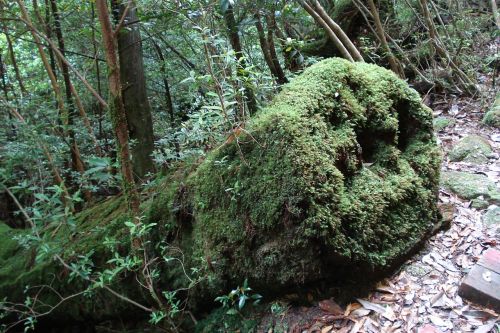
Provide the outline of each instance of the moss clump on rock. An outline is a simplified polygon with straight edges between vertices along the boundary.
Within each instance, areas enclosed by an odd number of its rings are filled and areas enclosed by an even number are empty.
[[[500,204],[500,192],[494,182],[490,180],[487,176],[479,174],[473,174],[465,172],[449,171],[442,174],[441,184],[445,188],[453,192],[462,198],[470,200],[479,198],[480,200],[484,200],[492,204]]]
[[[490,126],[498,128],[500,128],[500,93],[498,93],[494,102],[490,109],[486,113],[483,119],[483,123]]]
[[[253,289],[265,295],[284,291],[288,288],[326,279],[340,280],[361,273],[374,277],[400,261],[432,231],[438,215],[436,204],[441,156],[434,137],[431,110],[423,105],[417,93],[391,72],[377,66],[363,63],[353,63],[340,59],[329,59],[312,66],[283,89],[271,106],[259,112],[235,140],[229,141],[210,153],[204,161],[169,175],[163,186],[158,186],[152,199],[144,203],[145,221],[157,223],[158,230],[149,244],[165,242],[174,246],[173,256],[182,255],[184,267],[174,260],[161,267],[161,287],[170,288],[186,287],[185,272],[192,268],[201,269],[205,278],[189,296],[193,302],[212,300],[247,278]],[[106,250],[102,243],[107,235],[128,244],[124,201],[119,197],[82,212],[77,219],[77,232],[63,226],[55,239],[69,245],[64,251],[68,259],[77,251],[86,253],[93,248],[96,265],[105,269]],[[15,284],[0,286],[0,298],[10,295],[8,291],[32,280],[21,278]],[[90,312],[95,306],[79,304],[77,315]],[[135,292],[122,280],[124,294]],[[47,263],[57,271],[55,264],[48,258],[36,265]],[[17,276],[18,272],[10,271],[10,276]],[[101,308],[108,309],[104,299]],[[117,310],[105,314],[111,317]]]
[[[469,135],[460,140],[453,148],[449,153],[449,157],[451,161],[462,161],[477,164],[483,164],[488,162],[488,156],[493,152],[488,140],[480,136],[476,135]]]
[[[436,197],[439,176],[440,154],[433,135],[431,110],[422,104],[417,93],[389,71],[373,65],[352,63],[339,59],[329,59],[311,67],[284,89],[271,106],[258,114],[239,138],[213,152],[187,180],[192,192],[194,256],[206,256],[213,261],[215,280],[238,283],[247,276],[253,286],[277,289],[329,277],[341,278],[343,274],[359,270],[382,270],[397,261],[426,236],[437,216]]]

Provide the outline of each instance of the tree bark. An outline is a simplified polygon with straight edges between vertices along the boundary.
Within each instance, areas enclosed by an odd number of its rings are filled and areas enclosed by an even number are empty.
[[[498,7],[496,1],[497,0],[490,0],[491,4],[491,6],[495,23],[498,29],[500,30],[500,15],[498,11]]]
[[[6,23],[2,24],[3,31],[6,38],[7,44],[8,49],[11,62],[14,69],[15,76],[19,86],[21,93],[21,95],[26,95],[27,91],[24,85],[22,77],[21,77],[19,69],[15,55],[12,43],[6,24],[4,24]]]
[[[175,128],[175,117],[174,108],[171,95],[170,88],[168,81],[166,66],[166,60],[160,47],[156,41],[152,38],[151,40],[154,47],[158,56],[160,63],[160,71],[162,75],[163,84],[164,86],[164,90],[165,104],[170,117],[170,124],[172,129]],[[180,154],[180,148],[179,143],[176,138],[174,144],[175,145],[176,153]]]
[[[115,39],[107,6],[106,0],[95,0],[96,7],[101,27],[103,42],[108,68],[108,77],[109,91],[112,102],[110,106],[110,112],[116,138],[117,148],[121,169],[123,185],[123,190],[126,196],[129,208],[134,217],[134,223],[138,222],[136,218],[139,216],[140,200],[135,184],[129,147],[129,138],[126,113],[122,98],[120,71],[117,53],[117,44]],[[138,247],[141,244],[133,244]]]
[[[224,14],[224,18],[231,46],[235,52],[235,55],[237,63],[237,75],[241,80],[243,85],[246,102],[249,114],[252,115],[257,111],[257,104],[253,89],[253,85],[249,80],[249,74],[248,74],[246,61],[243,53],[237,24],[235,19],[233,6],[230,4]],[[243,115],[238,115],[239,119],[245,116]]]
[[[103,96],[102,91],[100,68],[98,57],[98,51],[97,42],[95,34],[94,24],[95,18],[95,10],[94,3],[91,3],[91,17],[92,43],[94,56],[97,86],[97,91],[100,96]],[[104,109],[101,103],[97,103],[98,123],[98,134],[99,138],[104,138],[105,146],[108,146],[107,140],[107,136],[103,130],[102,124],[104,116]]]
[[[288,82],[288,81],[279,61],[276,51],[274,40],[274,32],[276,24],[274,17],[267,13],[266,18],[266,22],[268,31],[267,38],[269,49],[270,55],[278,77],[278,84],[284,84]]]
[[[82,176],[84,174],[85,170],[76,140],[75,133],[73,129],[74,124],[75,108],[72,97],[72,86],[69,74],[69,69],[66,63],[61,61],[60,64],[62,74],[65,87],[66,100],[68,108],[67,113],[63,115],[63,124],[67,125],[66,132],[70,139],[71,151],[71,159],[72,169],[79,172]],[[60,15],[57,7],[56,0],[50,0],[51,9],[54,21],[55,32],[57,39],[60,53],[65,57],[65,44],[62,32]],[[86,200],[90,201],[92,197],[90,191],[83,191]]]
[[[264,29],[261,21],[261,17],[259,12],[257,11],[255,15],[255,23],[257,30],[260,44],[264,59],[269,68],[272,75],[276,80],[279,83],[279,77],[275,67],[270,53],[269,46],[268,42],[266,38]]]
[[[387,58],[392,71],[397,74],[400,78],[404,78],[404,73],[399,63],[389,47],[385,34],[385,32],[380,19],[379,12],[373,0],[368,0],[369,7],[373,17],[378,38],[384,51]]]
[[[320,26],[322,26],[325,31],[332,42],[342,55],[345,58],[350,61],[355,62],[352,56],[329,25],[327,23],[308,3],[303,0],[299,0],[299,2],[303,8],[307,11]]]
[[[29,16],[23,0],[16,0],[21,10],[21,15],[28,27],[37,47],[40,57],[50,79],[51,84],[55,94],[57,102],[57,107],[62,114],[64,111],[64,106],[61,91],[55,75],[43,49],[41,41],[35,29]]]
[[[318,1],[314,0],[313,5],[316,11],[322,19],[326,22],[341,41],[343,45],[347,48],[351,55],[354,60],[362,62],[364,61],[362,55],[346,34],[342,29],[328,14]]]
[[[113,7],[116,21],[118,21],[118,26],[115,31],[118,47],[120,67],[120,75],[122,86],[122,94],[127,120],[130,139],[136,141],[131,149],[134,175],[137,180],[141,180],[149,173],[154,172],[154,166],[152,155],[154,148],[154,138],[151,111],[146,88],[146,82],[144,70],[142,45],[141,36],[138,21],[136,4],[131,0],[128,5],[120,4],[117,0],[113,0]]]

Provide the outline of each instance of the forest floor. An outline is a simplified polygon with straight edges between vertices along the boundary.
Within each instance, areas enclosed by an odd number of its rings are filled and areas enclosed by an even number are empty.
[[[288,307],[273,319],[274,327],[266,332],[320,333],[335,332],[351,333],[360,332],[416,332],[421,333],[454,332],[473,332],[477,333],[500,332],[499,315],[492,310],[467,302],[458,295],[459,285],[467,273],[488,248],[500,248],[500,208],[498,207],[500,178],[500,161],[499,157],[500,133],[497,129],[483,125],[481,120],[495,94],[490,81],[487,88],[489,98],[448,98],[441,96],[435,100],[432,106],[436,118],[435,123],[437,137],[443,151],[442,178],[449,181],[443,180],[439,196],[441,211],[450,224],[449,228],[439,232],[428,241],[422,250],[390,277],[381,282],[365,297],[342,307],[333,299],[327,299],[317,302],[312,306],[301,306]],[[497,197],[492,202],[490,196]]]

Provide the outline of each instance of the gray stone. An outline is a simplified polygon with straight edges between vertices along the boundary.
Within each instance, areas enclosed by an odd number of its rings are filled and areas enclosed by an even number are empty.
[[[489,206],[489,202],[486,200],[481,196],[477,198],[472,200],[471,208],[472,207],[478,209],[484,209],[488,207]]]
[[[457,143],[453,148],[449,154],[449,159],[456,162],[461,161],[478,164],[484,164],[488,162],[488,156],[493,153],[492,149],[488,141],[484,138],[480,136],[476,135],[471,135],[464,138]]]
[[[419,263],[416,263],[406,267],[405,272],[414,277],[422,277],[426,275],[432,271],[432,268],[426,265],[423,265]]]
[[[492,206],[484,215],[482,220],[484,225],[488,227],[499,227],[500,225],[500,207],[496,206]]]
[[[465,172],[452,171],[450,172],[443,172],[441,175],[441,186],[456,194],[461,198],[471,200],[482,196],[484,200],[491,204],[500,204],[500,191],[494,182],[484,175],[478,174],[473,174]]]
[[[490,126],[498,128],[500,128],[500,93],[498,93],[494,102],[490,109],[485,115],[483,119],[483,123]]]

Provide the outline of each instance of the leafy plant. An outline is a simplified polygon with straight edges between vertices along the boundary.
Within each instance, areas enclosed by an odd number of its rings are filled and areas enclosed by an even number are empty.
[[[234,315],[239,313],[244,308],[248,301],[253,301],[252,305],[258,305],[263,297],[259,294],[252,293],[252,289],[248,286],[248,281],[246,278],[242,286],[232,290],[226,295],[220,296],[214,300],[221,303],[223,307],[228,309],[226,314],[230,315]]]

